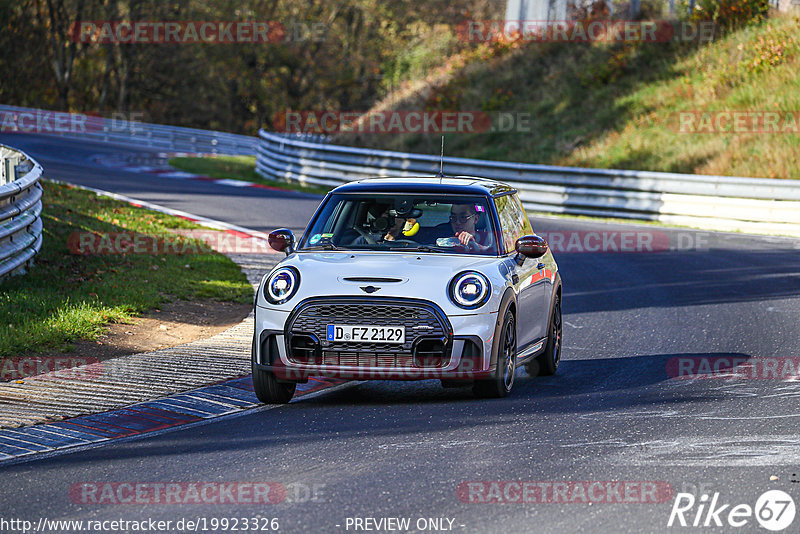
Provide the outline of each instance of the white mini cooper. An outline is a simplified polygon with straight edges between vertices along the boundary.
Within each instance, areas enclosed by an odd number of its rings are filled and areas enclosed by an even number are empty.
[[[271,247],[288,255],[262,280],[255,302],[255,331],[252,350],[252,376],[256,395],[263,403],[286,403],[292,398],[297,384],[314,375],[359,380],[367,379],[400,380],[440,379],[444,387],[470,386],[479,397],[504,397],[511,391],[517,366],[524,365],[530,374],[553,375],[558,368],[562,344],[561,281],[555,261],[544,240],[535,234],[515,189],[500,182],[476,178],[374,178],[338,186],[325,197],[298,244],[289,229],[276,230],[268,236]]]

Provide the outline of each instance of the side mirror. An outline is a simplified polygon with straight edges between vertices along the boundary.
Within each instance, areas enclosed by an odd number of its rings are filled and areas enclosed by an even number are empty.
[[[268,241],[270,247],[279,252],[284,252],[287,256],[294,251],[295,239],[293,233],[288,229],[284,228],[269,232]]]
[[[548,248],[547,242],[541,237],[537,235],[527,235],[519,238],[515,245],[516,252],[528,258],[539,258],[547,252]]]

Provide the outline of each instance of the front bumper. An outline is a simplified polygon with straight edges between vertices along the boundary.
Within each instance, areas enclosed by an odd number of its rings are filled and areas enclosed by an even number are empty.
[[[313,376],[349,379],[418,380],[424,379],[471,380],[489,377],[495,371],[491,361],[491,347],[498,314],[489,312],[447,316],[432,302],[414,299],[376,298],[329,298],[303,300],[292,312],[260,308],[256,308],[256,335],[253,350],[253,363],[258,368],[275,373],[279,380],[304,381]],[[357,313],[359,324],[405,324],[408,342],[403,345],[327,343],[320,329],[327,323],[354,321],[351,317],[333,316],[334,313]]]

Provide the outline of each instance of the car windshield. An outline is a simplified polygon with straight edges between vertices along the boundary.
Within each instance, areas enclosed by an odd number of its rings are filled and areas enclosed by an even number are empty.
[[[497,255],[494,227],[486,198],[476,196],[434,195],[415,194],[375,195],[333,194],[327,201],[312,226],[305,234],[299,250],[377,250],[396,251],[409,250],[433,253],[452,253],[486,255]]]

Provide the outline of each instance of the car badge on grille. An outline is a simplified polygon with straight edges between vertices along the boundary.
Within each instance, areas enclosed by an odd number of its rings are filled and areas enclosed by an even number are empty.
[[[365,292],[369,294],[370,294],[374,293],[380,289],[379,287],[375,287],[375,286],[370,285],[368,286],[361,286],[360,289]]]

